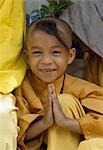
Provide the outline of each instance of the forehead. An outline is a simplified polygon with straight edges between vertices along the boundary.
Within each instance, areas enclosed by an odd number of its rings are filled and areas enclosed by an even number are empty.
[[[63,46],[63,45],[59,40],[58,38],[53,35],[47,33],[47,32],[39,30],[34,31],[36,32],[31,33],[30,37],[28,38],[27,47],[28,51],[29,50],[33,47],[44,48],[44,49],[47,48],[55,48]]]
[[[55,18],[56,19],[52,18],[47,19],[49,18],[44,18],[42,19],[41,19],[31,24],[27,31],[26,38],[26,43],[27,45],[29,40],[33,34],[33,32],[34,34],[36,30],[38,30],[37,24],[40,23],[42,23],[42,21],[47,21],[45,22],[52,21],[56,24],[56,26],[57,30],[64,41],[67,45],[68,46],[69,45],[71,49],[71,45],[72,41],[71,43],[72,39],[72,33],[70,28],[69,25],[64,22],[60,20]]]

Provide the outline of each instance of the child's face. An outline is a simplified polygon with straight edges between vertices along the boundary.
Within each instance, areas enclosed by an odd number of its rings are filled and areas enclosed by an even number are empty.
[[[65,71],[69,62],[70,57],[71,57],[68,51],[59,41],[56,37],[49,34],[43,31],[36,30],[35,32],[31,34],[27,44],[27,63],[28,63],[30,67],[32,72],[41,80],[47,83],[50,83],[57,79],[64,74]]]

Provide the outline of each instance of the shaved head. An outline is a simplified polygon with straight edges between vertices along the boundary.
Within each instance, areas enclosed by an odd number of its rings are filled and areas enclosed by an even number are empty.
[[[27,30],[26,39],[25,43],[26,49],[27,49],[30,36],[36,31],[34,30],[40,30],[48,33],[49,34],[53,35],[54,36],[69,50],[71,48],[72,44],[72,32],[70,26],[65,22],[60,19],[52,17],[44,17],[46,18],[42,18],[32,23]]]

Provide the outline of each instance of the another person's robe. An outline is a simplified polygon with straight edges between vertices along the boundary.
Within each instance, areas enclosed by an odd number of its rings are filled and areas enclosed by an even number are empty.
[[[84,78],[90,82],[94,83],[102,87],[103,87],[103,58],[99,57],[99,56],[95,54],[91,56],[90,55],[90,59],[89,57],[87,68],[84,73]]]
[[[13,90],[21,84],[26,72],[26,65],[21,54],[23,43],[25,27],[25,20],[24,5],[24,1],[22,0],[0,0],[0,150],[16,150],[17,144],[17,110],[15,107],[15,98],[11,93]]]

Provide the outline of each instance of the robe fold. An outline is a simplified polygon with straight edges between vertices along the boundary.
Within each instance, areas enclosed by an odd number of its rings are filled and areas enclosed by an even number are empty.
[[[15,98],[11,93],[13,90],[21,84],[26,72],[26,65],[24,61],[21,53],[22,49],[25,32],[25,20],[24,5],[24,1],[22,0],[0,0],[0,150],[16,150],[17,146],[17,110],[15,106]]]
[[[102,87],[103,87],[103,58],[99,57],[99,56],[95,54],[92,56],[90,56],[88,63],[87,68],[84,73],[84,78],[90,82],[94,83]]]
[[[86,140],[93,138],[103,137],[103,88],[100,87],[94,84],[84,80],[66,74],[65,77],[63,76],[54,82],[54,86],[55,86],[58,97],[62,97],[59,100],[62,108],[65,114],[69,117],[73,118],[78,119],[81,127],[83,131],[84,136]],[[38,82],[34,79],[34,80],[31,79],[29,73],[27,73],[27,75],[24,80],[21,86],[15,90],[15,95],[17,99],[17,106],[19,109],[18,113],[18,117],[20,130],[18,140],[18,144],[21,149],[26,150],[37,150],[41,143],[41,138],[37,139],[34,140],[30,143],[24,143],[25,133],[29,126],[33,121],[39,117],[43,116],[43,112],[44,112],[43,106],[45,105],[45,101],[47,97],[48,91]],[[59,127],[56,127],[57,134],[61,132],[62,138],[63,140],[63,136],[66,137],[67,135],[65,135],[65,130],[62,134],[62,129],[57,129]],[[53,127],[52,132],[48,133],[48,141],[50,145],[49,139],[49,135],[51,135],[55,137],[58,137],[57,135],[53,134],[55,130]],[[57,146],[56,148],[48,148],[48,150],[57,150]],[[75,136],[78,140],[78,135],[72,135],[74,133],[71,133],[71,136]],[[32,149],[28,148],[28,144],[30,148],[30,144],[34,147]],[[79,143],[77,143],[76,146],[73,150],[77,149]],[[64,149],[60,148],[58,144],[58,150],[62,150]],[[69,144],[69,138],[67,144],[68,146]],[[65,150],[69,148],[67,147],[69,146],[65,147]],[[62,87],[62,94],[60,94],[61,90]],[[70,114],[70,109],[72,112],[72,114]],[[74,143],[77,141],[74,137],[75,141]],[[53,141],[51,140],[53,144],[55,140]],[[89,111],[86,112],[85,109]],[[65,95],[67,95],[67,98],[66,97]],[[69,94],[70,97],[68,97]],[[64,99],[63,97],[64,94]],[[67,134],[68,130],[66,133]]]
[[[10,93],[11,92],[22,83],[22,81],[25,75],[26,69],[26,64],[25,64],[21,54],[22,47],[23,45],[23,41],[25,30],[25,20],[24,5],[24,1],[22,0],[0,0],[0,92],[4,94]]]

